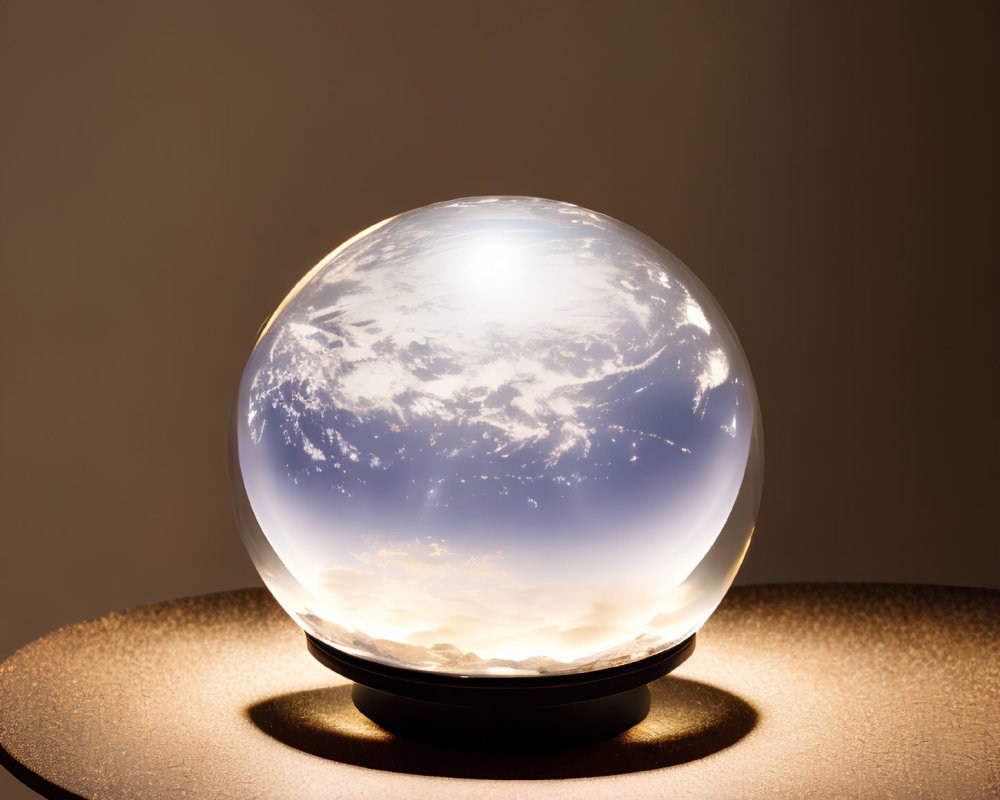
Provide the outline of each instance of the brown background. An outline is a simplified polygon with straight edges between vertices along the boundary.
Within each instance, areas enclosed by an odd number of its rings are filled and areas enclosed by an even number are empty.
[[[306,269],[346,237],[386,216],[433,201],[474,194],[529,194],[571,201],[623,219],[667,245],[697,272],[730,315],[753,367],[764,415],[768,475],[760,524],[740,581],[865,580],[1000,586],[1000,541],[995,528],[998,330],[995,318],[1000,218],[998,4],[851,2],[300,2],[25,3],[0,5],[0,257],[0,490],[2,502],[0,656],[56,626],[121,607],[256,582],[230,519],[225,442],[231,399],[258,326]]]

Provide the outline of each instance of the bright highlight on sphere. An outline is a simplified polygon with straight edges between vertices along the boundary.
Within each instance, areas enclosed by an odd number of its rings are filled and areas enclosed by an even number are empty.
[[[760,416],[750,370],[733,330],[710,293],[680,261],[651,239],[615,219],[566,203],[523,197],[474,197],[428,206],[383,221],[343,244],[302,279],[264,327],[242,376],[233,422],[232,475],[240,532],[271,593],[308,633],[347,653],[394,666],[459,675],[527,675],[582,672],[628,663],[663,651],[696,631],[719,603],[745,555],[759,504],[762,475]]]

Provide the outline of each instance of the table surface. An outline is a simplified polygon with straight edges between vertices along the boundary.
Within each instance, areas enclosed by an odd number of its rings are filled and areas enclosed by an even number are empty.
[[[263,590],[228,592],[147,606],[60,629],[18,651],[0,665],[0,755],[8,769],[47,797],[134,798],[439,798],[741,797],[946,798],[1000,796],[1000,592],[946,587],[844,584],[736,587],[699,634],[697,651],[677,672],[651,684],[652,710],[646,721],[616,738],[596,745],[543,752],[489,751],[438,746],[391,736],[354,710],[348,681],[322,667],[307,654],[302,633]]]

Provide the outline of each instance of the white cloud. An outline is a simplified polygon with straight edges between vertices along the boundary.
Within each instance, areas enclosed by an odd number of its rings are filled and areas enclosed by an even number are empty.
[[[682,319],[678,321],[678,326],[686,324],[695,326],[701,329],[707,334],[711,334],[712,327],[704,312],[699,304],[694,299],[689,296],[683,310],[684,315]]]
[[[497,552],[477,556],[456,552],[440,540],[414,538],[403,542],[371,541],[372,550],[352,554],[357,565],[322,569],[310,583],[320,587],[314,606],[302,611],[319,630],[325,629],[336,647],[364,641],[366,654],[436,669],[462,668],[488,672],[525,673],[593,668],[593,664],[632,660],[671,643],[687,632],[671,626],[671,613],[685,605],[690,589],[685,584],[670,585],[652,580],[618,580],[600,586],[591,575],[574,586],[562,581],[543,584],[519,581],[502,569],[503,553]]]
[[[721,350],[711,347],[712,326],[701,304],[640,247],[631,253],[606,235],[607,219],[566,204],[551,212],[567,221],[581,221],[582,238],[541,237],[516,229],[462,227],[461,222],[434,231],[434,222],[420,227],[399,218],[343,250],[300,293],[273,325],[268,364],[258,375],[259,402],[295,375],[302,388],[301,406],[307,414],[325,403],[350,410],[360,419],[392,420],[401,427],[459,421],[497,431],[497,449],[517,449],[544,441],[553,443],[543,463],[553,468],[568,451],[585,458],[595,426],[581,424],[580,416],[601,416],[593,401],[593,387],[646,368],[667,351],[690,374],[693,410],[698,410],[706,393],[726,380],[730,368]],[[462,202],[446,213],[482,214],[473,204]],[[249,408],[248,422],[260,424],[256,408]]]
[[[694,396],[692,408],[696,411],[700,408],[705,395],[708,391],[721,385],[729,379],[729,362],[725,352],[720,349],[716,349],[704,354],[702,360],[702,369],[697,378],[697,389]]]

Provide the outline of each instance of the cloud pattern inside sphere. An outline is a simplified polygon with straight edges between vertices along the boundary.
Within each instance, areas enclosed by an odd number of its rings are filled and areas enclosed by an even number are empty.
[[[638,660],[679,642],[697,629],[721,600],[746,552],[759,502],[762,472],[759,412],[750,370],[735,335],[715,300],[687,268],[654,241],[614,219],[570,204],[532,198],[471,198],[427,206],[384,221],[346,242],[303,278],[264,327],[242,376],[233,422],[233,477],[243,538],[269,589],[307,632],[349,653],[395,666],[465,675],[520,675],[586,671]]]

